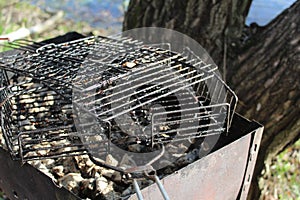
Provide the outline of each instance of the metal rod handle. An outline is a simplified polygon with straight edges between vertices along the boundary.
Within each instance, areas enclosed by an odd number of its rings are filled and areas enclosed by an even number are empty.
[[[143,197],[141,191],[137,182],[136,179],[133,179],[133,185],[136,192],[137,196],[139,200],[143,200]]]
[[[170,199],[165,189],[164,188],[164,187],[159,178],[156,174],[155,177],[154,175],[155,181],[159,188],[162,194],[164,199],[166,200],[170,200]]]

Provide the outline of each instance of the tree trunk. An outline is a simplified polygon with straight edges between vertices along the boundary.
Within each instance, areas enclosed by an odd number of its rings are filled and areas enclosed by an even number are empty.
[[[231,43],[237,40],[241,36],[247,14],[250,8],[251,0],[238,1],[232,0],[215,1],[199,0],[164,0],[166,1],[158,0],[151,1],[139,0],[131,0],[125,18],[123,26],[124,30],[140,27],[148,27],[152,26],[157,27],[163,27],[179,31],[188,35],[200,43],[211,55],[217,65],[221,65],[223,61],[224,47],[225,42]]]
[[[300,59],[300,22],[299,18],[300,8],[300,0],[295,3],[265,27],[259,27],[255,23],[245,29],[245,19],[248,13],[252,0],[239,1],[235,0],[215,0],[211,1],[205,0],[151,0],[131,0],[124,21],[124,30],[140,27],[155,26],[173,29],[189,35],[200,43],[206,49],[225,76],[227,81],[237,94],[240,100],[237,111],[247,117],[261,122],[265,127],[256,168],[249,197],[249,199],[258,199],[259,195],[258,178],[261,174],[263,168],[269,165],[273,157],[300,137],[300,95],[299,91]]]

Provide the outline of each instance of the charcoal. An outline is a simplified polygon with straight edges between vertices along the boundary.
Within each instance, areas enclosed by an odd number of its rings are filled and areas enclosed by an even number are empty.
[[[70,157],[65,157],[67,158],[60,158],[58,162],[62,164],[64,168],[64,172],[65,174],[72,173],[76,172],[76,173],[80,172],[77,167],[75,161],[74,163],[74,158]]]
[[[106,158],[106,163],[112,166],[117,166],[119,162],[110,154],[108,154]]]
[[[236,96],[214,72],[215,68],[205,63],[191,51],[175,52],[159,48],[155,45],[143,45],[139,41],[122,38],[108,38],[95,36],[60,44],[42,44],[34,43],[37,49],[30,49],[26,46],[21,47],[28,50],[16,55],[19,57],[5,66],[5,73],[14,73],[10,79],[1,84],[1,111],[5,117],[1,121],[6,138],[0,134],[0,140],[3,145],[3,140],[11,146],[12,155],[27,162],[51,178],[55,182],[85,199],[117,199],[120,195],[124,197],[134,193],[132,184],[136,178],[141,188],[154,183],[148,175],[158,170],[161,178],[193,162],[211,149],[210,145],[197,139],[226,132],[230,124],[236,103]],[[136,159],[136,153],[162,152],[150,159],[148,157]],[[128,153],[114,155],[116,147]],[[0,58],[3,62],[7,58]],[[155,167],[162,167],[161,171]],[[206,83],[213,82],[212,86]]]
[[[58,183],[63,186],[67,188],[69,190],[75,192],[73,193],[78,193],[79,191],[80,182],[84,180],[81,176],[80,173],[69,173],[67,174],[61,178],[58,179]]]
[[[107,189],[109,184],[107,179],[103,177],[98,177],[96,178],[95,179],[96,189],[97,193],[100,192],[100,193],[104,193]]]
[[[52,168],[52,172],[56,177],[60,177],[59,178],[64,176],[65,175],[63,171],[64,171],[64,167],[61,165],[57,165],[59,166],[55,166]]]

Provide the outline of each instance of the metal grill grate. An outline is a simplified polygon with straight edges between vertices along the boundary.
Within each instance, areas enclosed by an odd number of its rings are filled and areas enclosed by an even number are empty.
[[[22,47],[23,51],[17,54],[1,59],[1,69],[15,73],[12,80],[2,80],[1,98],[3,131],[9,148],[15,157],[25,160],[32,159],[37,159],[44,156],[72,155],[86,152],[84,141],[91,147],[95,136],[102,137],[98,141],[106,152],[110,142],[124,141],[123,137],[135,138],[136,142],[152,146],[156,144],[189,139],[224,133],[229,128],[237,100],[236,96],[229,88],[214,72],[213,66],[207,65],[187,48],[181,54],[152,46],[146,46],[141,43],[124,38],[116,39],[97,37],[90,37],[57,45],[53,44],[31,44],[27,41],[20,41],[12,44],[16,47]],[[73,105],[77,110],[78,114],[84,112],[98,119],[97,124],[101,121],[103,132],[82,131],[78,133],[74,124]],[[42,144],[53,140],[50,147]],[[79,122],[80,126],[91,126]]]
[[[58,44],[33,43],[25,40],[15,42],[7,45],[18,49],[17,53],[0,58],[1,80],[0,98],[1,108],[1,126],[8,149],[14,158],[24,161],[48,158],[89,154],[95,163],[126,174],[138,173],[131,177],[137,193],[140,193],[135,178],[140,177],[139,173],[145,173],[148,178],[154,169],[152,165],[165,154],[165,150],[172,145],[179,145],[183,141],[191,145],[196,144],[199,139],[227,133],[231,123],[238,98],[216,73],[217,67],[206,63],[186,47],[181,53],[169,51],[168,44],[147,44],[127,38],[119,37],[112,38],[98,37],[88,37],[70,42]],[[110,154],[115,150],[115,146],[127,151],[141,153],[159,151],[154,157],[130,167],[125,168],[121,166],[116,167],[99,160]],[[154,176],[155,181],[159,184],[158,177]],[[178,152],[182,154],[187,152]]]

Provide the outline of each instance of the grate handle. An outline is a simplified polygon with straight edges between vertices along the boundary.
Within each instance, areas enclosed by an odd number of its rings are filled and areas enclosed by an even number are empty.
[[[136,179],[133,179],[133,186],[137,196],[139,200],[143,200],[143,197],[141,191],[137,182]]]
[[[162,195],[164,199],[165,200],[170,200],[170,199],[165,189],[158,176],[156,174],[154,177],[155,181],[159,188]]]
[[[164,199],[165,200],[170,200],[170,199],[165,189],[158,176],[156,175],[153,176],[155,182],[157,185]],[[137,196],[139,200],[143,200],[143,196],[139,186],[136,179],[133,179],[133,186]]]

